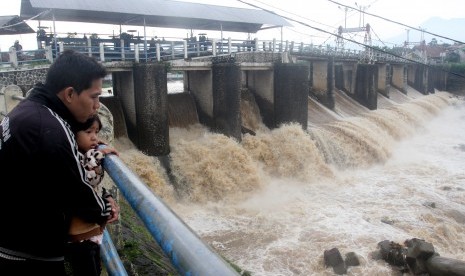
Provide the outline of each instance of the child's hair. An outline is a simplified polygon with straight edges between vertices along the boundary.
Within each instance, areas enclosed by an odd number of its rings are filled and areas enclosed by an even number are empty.
[[[101,130],[102,126],[102,123],[100,119],[98,114],[96,114],[91,117],[84,123],[79,123],[75,125],[74,129],[74,133],[77,133],[78,131],[82,131],[87,129],[91,127],[94,122],[97,122],[98,124],[98,130]]]

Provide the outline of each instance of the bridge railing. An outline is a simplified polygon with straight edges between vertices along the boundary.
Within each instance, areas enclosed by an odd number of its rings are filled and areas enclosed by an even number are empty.
[[[58,53],[68,49],[72,49],[94,57],[103,62],[122,61],[147,62],[154,61],[163,61],[177,59],[185,59],[204,56],[226,55],[239,52],[255,51],[262,52],[287,52],[298,55],[313,55],[325,57],[335,57],[362,60],[366,58],[367,52],[363,50],[340,49],[335,47],[300,43],[292,41],[264,40],[218,39],[210,39],[202,41],[197,41],[190,39],[169,40],[145,41],[139,39],[129,43],[124,40],[107,39],[89,40],[85,43],[82,39],[59,38],[43,49],[23,51],[16,51],[11,47],[8,52],[0,52],[0,69],[17,68],[41,63],[50,64]],[[406,62],[401,58],[375,50],[373,60],[378,61],[387,61]]]

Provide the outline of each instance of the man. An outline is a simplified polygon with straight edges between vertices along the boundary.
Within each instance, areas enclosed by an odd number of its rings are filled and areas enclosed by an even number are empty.
[[[86,178],[78,157],[78,150],[71,127],[84,122],[98,111],[103,79],[108,72],[95,60],[83,54],[67,50],[62,53],[49,68],[44,85],[40,84],[36,85],[27,98],[21,101],[0,123],[0,165],[2,178],[0,188],[0,275],[63,275],[64,271],[63,259],[65,237],[68,229],[64,219],[70,216],[77,216],[89,222],[111,222],[118,219],[118,208],[109,194],[100,195],[96,193]]]
[[[18,60],[22,60],[23,59],[23,55],[22,51],[23,47],[22,46],[19,42],[19,40],[15,40],[15,42],[13,46],[13,47],[15,50],[17,54]]]

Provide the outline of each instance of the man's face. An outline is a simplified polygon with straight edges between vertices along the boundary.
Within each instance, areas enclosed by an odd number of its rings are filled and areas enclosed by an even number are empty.
[[[93,82],[91,87],[83,91],[78,96],[77,92],[73,92],[73,99],[69,107],[70,112],[71,112],[77,121],[83,123],[93,115],[97,113],[98,108],[100,107],[99,96],[101,95],[103,79],[98,79]]]

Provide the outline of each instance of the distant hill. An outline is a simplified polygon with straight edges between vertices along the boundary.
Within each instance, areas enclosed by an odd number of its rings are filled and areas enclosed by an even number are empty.
[[[434,17],[429,19],[420,25],[423,28],[428,32],[436,34],[445,37],[453,39],[457,41],[465,42],[465,33],[463,30],[463,26],[465,26],[465,18],[443,19],[439,17]],[[434,36],[439,44],[447,43],[450,44],[455,44],[451,40],[436,36],[425,33],[424,36],[426,43],[429,43]],[[391,43],[394,43],[398,45],[402,45],[406,39],[406,32],[398,35],[387,40]],[[417,31],[412,30],[410,33],[410,42],[418,42],[420,35]],[[411,35],[414,33],[415,31],[415,35]]]

